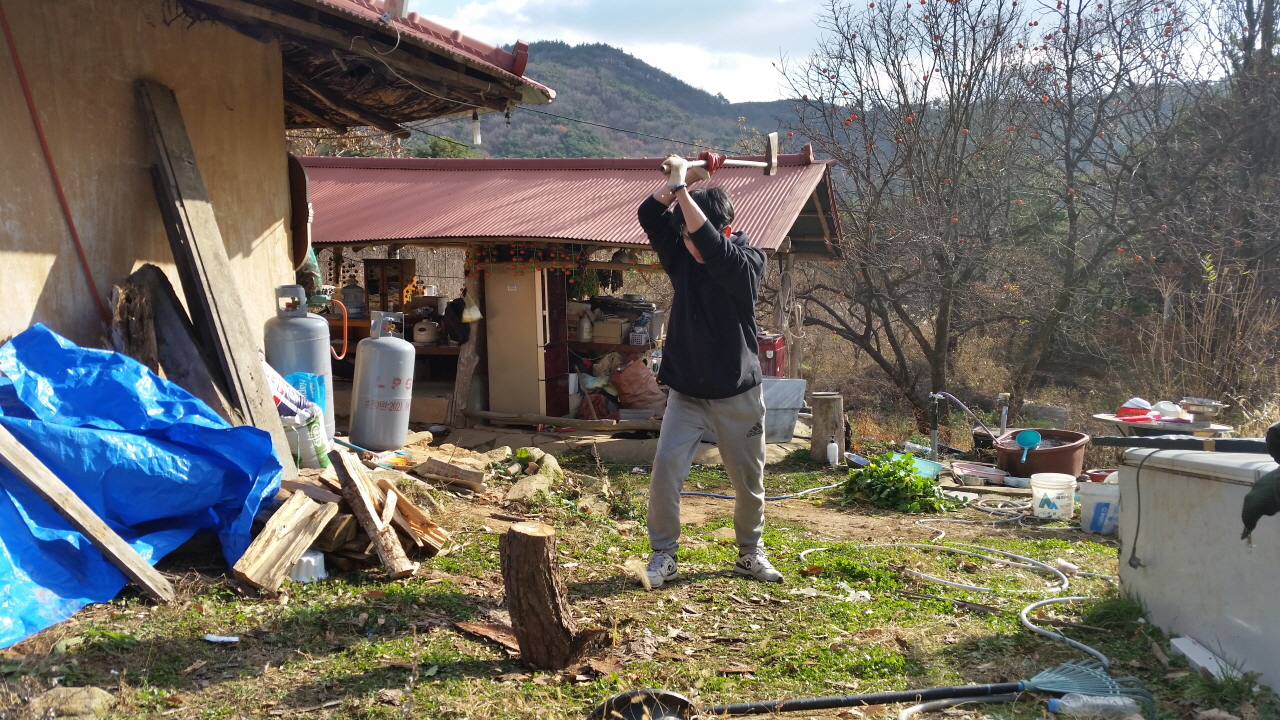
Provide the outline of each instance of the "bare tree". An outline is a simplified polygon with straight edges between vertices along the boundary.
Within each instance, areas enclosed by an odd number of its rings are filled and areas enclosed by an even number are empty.
[[[796,129],[839,165],[841,211],[848,217],[846,261],[811,281],[798,296],[807,301],[806,325],[827,328],[866,354],[888,375],[924,424],[929,392],[948,389],[958,339],[976,328],[1022,318],[1022,311],[1007,296],[1009,271],[1020,263],[1013,244],[1017,147],[1012,140],[1025,112],[1010,94],[1020,70],[1011,36],[1022,15],[1015,5],[991,0],[917,2],[885,6],[871,1],[865,9],[833,0],[821,20],[827,37],[812,59],[790,70],[789,79],[800,100]]]

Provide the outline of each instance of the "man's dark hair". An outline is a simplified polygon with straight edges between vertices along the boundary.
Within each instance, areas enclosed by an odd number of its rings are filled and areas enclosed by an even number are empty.
[[[690,196],[707,217],[718,233],[723,233],[733,220],[735,213],[732,203],[727,192],[722,187],[714,187],[706,189],[700,188],[689,192]],[[682,211],[677,201],[673,206],[672,216],[677,233],[681,232],[685,226]]]

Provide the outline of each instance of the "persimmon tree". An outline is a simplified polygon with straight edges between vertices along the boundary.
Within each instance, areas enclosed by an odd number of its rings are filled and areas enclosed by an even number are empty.
[[[1020,71],[1014,38],[1022,15],[1016,3],[997,0],[912,0],[888,5],[870,1],[865,7],[832,1],[822,19],[826,39],[812,58],[791,70],[788,76],[799,100],[796,129],[836,162],[846,242],[844,261],[811,278],[798,296],[807,302],[806,325],[824,328],[855,345],[885,372],[924,424],[931,391],[947,389],[958,340],[973,329],[1022,318],[1022,310],[1003,297],[1009,271],[1025,261],[1016,252],[1017,131],[1026,114],[1012,92]]]

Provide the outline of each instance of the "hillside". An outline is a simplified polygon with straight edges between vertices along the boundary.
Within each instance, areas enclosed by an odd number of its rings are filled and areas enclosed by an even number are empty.
[[[734,103],[692,86],[616,48],[602,44],[571,46],[560,41],[532,42],[527,76],[555,89],[558,97],[550,106],[534,106],[534,110],[648,134],[733,150],[736,142],[756,129],[763,133],[779,129],[779,118],[788,119],[793,113],[789,101]],[[693,155],[697,148],[578,123],[519,108],[512,112],[510,124],[499,114],[482,116],[483,145],[473,151],[489,157],[627,157],[660,156],[675,151]],[[430,132],[466,141],[471,137],[466,121],[430,127]],[[422,154],[433,154],[424,140],[414,140]]]

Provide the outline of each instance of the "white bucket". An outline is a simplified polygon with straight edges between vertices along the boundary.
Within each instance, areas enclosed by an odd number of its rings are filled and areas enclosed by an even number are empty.
[[[1070,519],[1074,514],[1074,495],[1076,483],[1075,478],[1069,475],[1056,473],[1038,473],[1032,475],[1030,485],[1032,492],[1032,508],[1035,517],[1045,519]]]
[[[1118,484],[1094,483],[1081,483],[1079,490],[1081,509],[1080,525],[1082,529],[1088,532],[1102,534],[1111,534],[1117,531],[1119,516],[1119,499],[1120,493]]]

